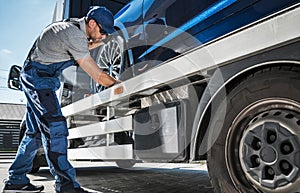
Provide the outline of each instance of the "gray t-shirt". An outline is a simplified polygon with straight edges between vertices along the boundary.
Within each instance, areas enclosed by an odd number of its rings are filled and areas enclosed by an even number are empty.
[[[44,29],[38,39],[37,38],[36,48],[31,56],[31,60],[44,64],[48,65],[48,64],[60,62],[69,60],[73,59],[76,60],[84,58],[90,55],[88,47],[88,41],[86,35],[86,31],[84,18],[80,18],[82,19],[78,19],[80,28],[69,22],[57,22],[50,25]]]

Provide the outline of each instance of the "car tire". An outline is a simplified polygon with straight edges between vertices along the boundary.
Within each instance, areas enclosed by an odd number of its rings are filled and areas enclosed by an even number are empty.
[[[217,193],[230,193],[241,192],[250,193],[257,192],[272,193],[276,192],[285,193],[289,193],[300,192],[300,97],[300,68],[291,66],[277,66],[251,73],[247,78],[238,81],[236,85],[232,85],[228,95],[218,98],[227,104],[225,109],[221,105],[213,111],[209,129],[211,137],[210,141],[214,141],[208,153],[207,162],[208,170],[212,185]],[[225,117],[217,116],[217,112],[223,112]],[[210,130],[214,127],[214,131]]]

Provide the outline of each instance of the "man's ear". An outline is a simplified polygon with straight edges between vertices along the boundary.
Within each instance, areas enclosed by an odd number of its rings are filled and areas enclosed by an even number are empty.
[[[97,25],[96,22],[92,19],[88,21],[88,26],[91,28],[93,28]]]

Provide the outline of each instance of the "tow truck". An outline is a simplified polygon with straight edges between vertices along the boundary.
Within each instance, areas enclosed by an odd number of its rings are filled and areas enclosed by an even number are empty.
[[[84,160],[115,161],[121,167],[130,168],[138,161],[183,162],[193,163],[206,159],[210,178],[215,191],[228,193],[239,192],[293,193],[300,192],[300,50],[300,3],[296,4],[215,39],[160,64],[143,73],[128,79],[112,87],[80,99],[63,107],[62,112],[68,121],[69,133],[69,146],[68,155],[70,160]],[[66,96],[70,94],[64,84],[57,96]],[[11,78],[11,86],[16,85]]]

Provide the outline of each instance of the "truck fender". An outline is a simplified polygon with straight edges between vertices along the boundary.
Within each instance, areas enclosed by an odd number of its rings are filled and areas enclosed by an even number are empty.
[[[255,65],[249,65],[242,67],[229,70],[230,65],[216,68],[204,91],[198,104],[193,123],[191,136],[190,157],[190,161],[194,161],[199,159],[199,156],[205,155],[216,140],[220,132],[218,129],[214,130],[208,130],[211,126],[211,116],[220,116],[225,118],[224,112],[218,112],[218,115],[211,115],[210,113],[211,109],[215,109],[221,105],[223,105],[226,110],[226,104],[219,102],[218,98],[226,97],[226,86],[231,85],[241,77],[244,77],[244,75],[254,71],[260,69],[280,64],[291,64],[300,65],[299,61],[278,60],[269,62],[258,63]],[[222,120],[221,122],[216,124],[222,124]],[[221,128],[220,126],[215,128]]]

